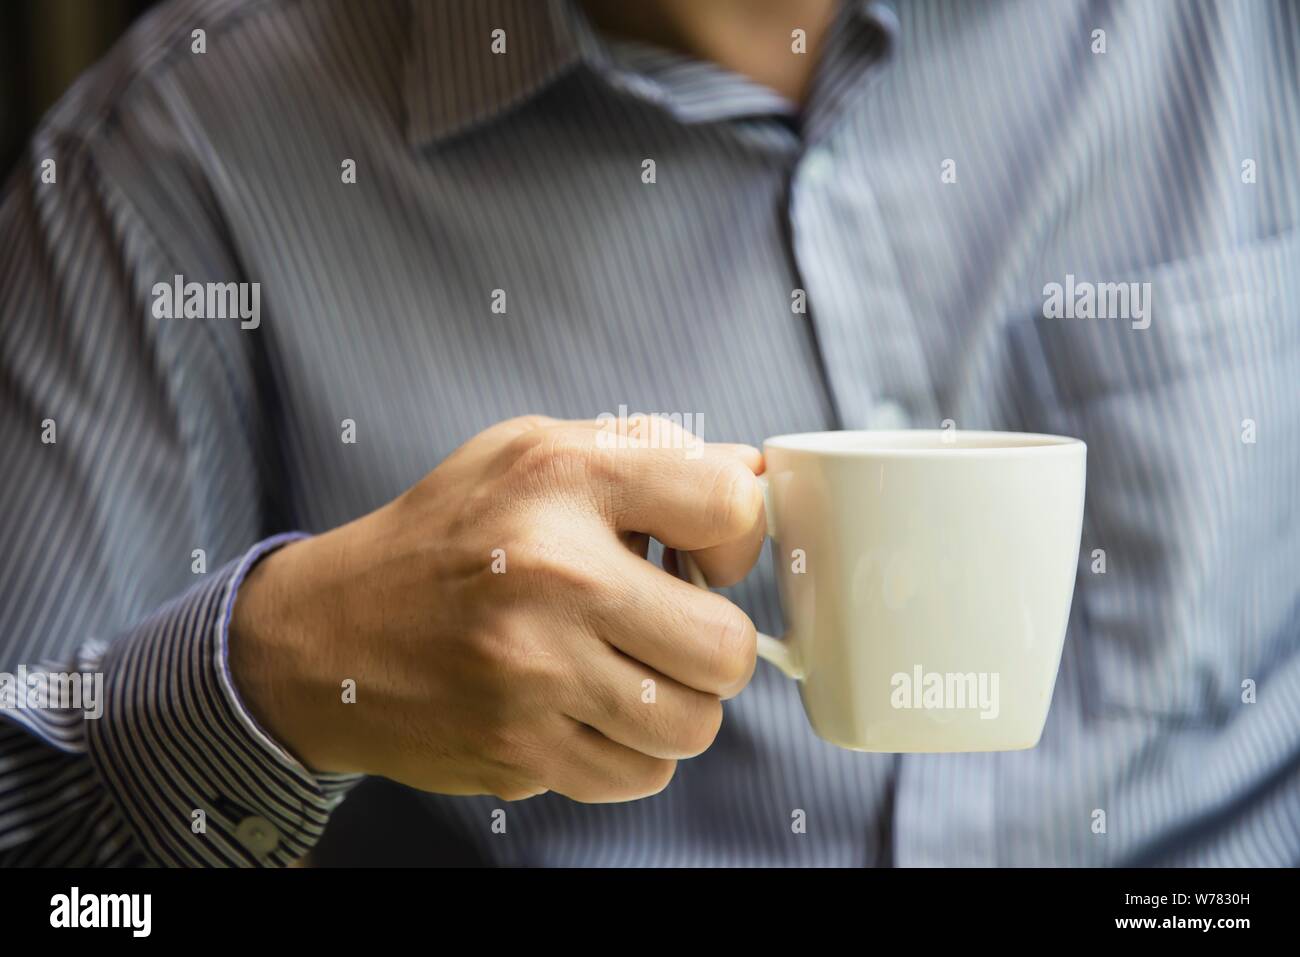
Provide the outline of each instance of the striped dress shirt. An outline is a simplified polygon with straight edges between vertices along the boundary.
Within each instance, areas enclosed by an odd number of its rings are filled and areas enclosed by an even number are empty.
[[[356,778],[313,774],[259,727],[240,700],[225,663],[229,611],[247,568],[288,536],[331,529],[395,497],[481,428],[525,411],[579,419],[620,410],[692,413],[703,439],[758,443],[769,434],[833,428],[995,428],[1076,434],[1089,444],[1088,500],[1074,606],[1049,722],[1037,749],[1012,753],[888,755],[840,751],[810,733],[794,685],[765,664],[727,710],[717,742],[653,799],[590,807],[550,794],[509,806],[502,834],[497,799],[408,794],[404,818],[385,820],[366,783],[334,817],[359,846],[394,823],[412,844],[441,833],[477,862],[564,865],[1298,865],[1300,855],[1300,10],[1293,2],[856,0],[841,6],[802,106],[716,65],[597,33],[575,4],[551,0],[175,0],[151,12],[44,120],[0,204],[0,582],[0,667],[103,674],[103,714],[12,706],[0,713],[0,860],[7,864],[287,865],[313,847]],[[159,283],[258,283],[258,321],[159,315]],[[1149,289],[1144,317],[1056,318],[1044,302],[1049,287],[1113,289]],[[728,593],[766,632],[782,630],[770,558]]]

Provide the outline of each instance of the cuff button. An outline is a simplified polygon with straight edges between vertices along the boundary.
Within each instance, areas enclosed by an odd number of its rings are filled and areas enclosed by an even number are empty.
[[[237,826],[234,835],[237,841],[248,850],[259,857],[267,856],[279,846],[280,835],[271,823],[259,816],[249,816],[241,820]]]

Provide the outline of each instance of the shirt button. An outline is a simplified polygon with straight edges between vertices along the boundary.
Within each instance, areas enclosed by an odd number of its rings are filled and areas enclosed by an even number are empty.
[[[800,176],[809,183],[819,183],[830,177],[833,169],[833,159],[828,149],[824,147],[818,147],[806,152],[800,167]]]
[[[874,405],[871,409],[868,416],[868,429],[882,431],[907,429],[910,424],[909,417],[905,409],[898,403],[891,401],[883,401]]]
[[[271,823],[261,817],[249,816],[240,821],[235,831],[235,837],[244,847],[257,856],[261,857],[269,854],[277,848],[280,840],[280,835]]]

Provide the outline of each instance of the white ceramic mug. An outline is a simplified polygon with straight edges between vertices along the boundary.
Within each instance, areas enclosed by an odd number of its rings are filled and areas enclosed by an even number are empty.
[[[844,432],[779,435],[764,442],[768,535],[773,539],[782,606],[789,630],[782,640],[759,635],[758,654],[798,681],[805,710],[817,735],[844,748],[878,752],[945,752],[1025,749],[1039,742],[1058,671],[1077,569],[1084,501],[1086,446],[1078,439],[1038,434],[950,431]],[[707,587],[695,563],[685,555],[687,572],[696,584]]]

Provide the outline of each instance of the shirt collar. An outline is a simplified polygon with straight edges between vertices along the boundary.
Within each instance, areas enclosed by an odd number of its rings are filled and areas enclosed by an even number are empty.
[[[573,67],[584,54],[572,29],[572,19],[561,0],[471,0],[462,3],[443,0],[412,0],[411,39],[404,74],[408,141],[420,146],[460,133],[521,105]],[[492,46],[496,30],[502,30],[507,53],[493,53]]]
[[[684,123],[714,121],[746,115],[791,115],[795,108],[775,92],[713,65],[650,46],[601,38],[573,0],[473,0],[469,2],[413,0],[411,37],[404,75],[408,141],[415,145],[428,145],[466,131],[521,106],[578,65],[585,64],[614,87],[630,95],[655,102]],[[897,31],[897,21],[888,5],[877,0],[848,0],[836,26],[856,17],[866,21],[887,49]],[[504,31],[506,54],[491,52],[496,30]]]

